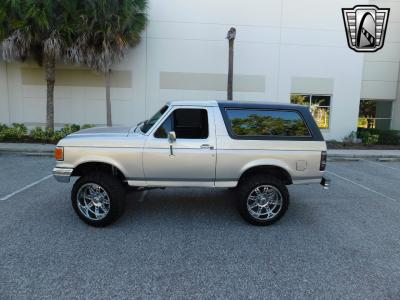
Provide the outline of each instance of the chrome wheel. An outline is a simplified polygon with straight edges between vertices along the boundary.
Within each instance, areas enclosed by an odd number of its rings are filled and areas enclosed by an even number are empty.
[[[107,193],[104,188],[97,184],[93,183],[88,183],[81,186],[77,194],[77,206],[80,212],[87,218],[91,220],[96,220],[96,221],[104,219],[110,211],[110,199]]]
[[[282,208],[283,198],[281,193],[276,187],[269,185],[261,185],[254,188],[249,194],[247,200],[247,209],[252,217],[258,220],[269,220],[273,218],[278,215]]]

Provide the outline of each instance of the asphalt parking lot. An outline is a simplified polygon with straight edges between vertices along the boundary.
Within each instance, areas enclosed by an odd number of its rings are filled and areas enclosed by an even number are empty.
[[[143,197],[137,193],[128,195],[127,208],[122,218],[110,227],[100,229],[90,227],[81,222],[72,210],[69,197],[72,184],[59,184],[49,176],[54,163],[51,158],[26,156],[0,153],[0,299],[73,298],[209,298],[330,299],[400,299],[400,162],[359,161],[355,162],[330,162],[328,166],[329,176],[333,180],[331,189],[326,191],[317,185],[290,187],[291,203],[288,213],[279,223],[269,227],[255,227],[243,222],[236,210],[232,194],[229,190],[185,189],[151,190]]]

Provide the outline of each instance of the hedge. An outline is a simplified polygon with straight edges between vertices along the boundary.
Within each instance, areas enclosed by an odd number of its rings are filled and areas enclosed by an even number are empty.
[[[51,131],[37,127],[29,131],[27,127],[23,124],[18,123],[14,123],[10,126],[0,124],[0,142],[22,142],[45,143],[51,143],[56,144],[60,140],[66,136],[74,132],[84,129],[94,127],[93,125],[87,124],[82,126],[75,124],[69,125],[65,125],[61,130]]]
[[[358,128],[357,135],[357,137],[361,139],[363,144],[371,145],[375,144],[386,145],[400,145],[400,131],[396,130],[388,130],[372,129]]]

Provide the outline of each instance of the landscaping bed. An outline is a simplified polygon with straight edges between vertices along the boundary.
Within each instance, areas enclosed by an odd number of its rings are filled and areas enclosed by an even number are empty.
[[[14,123],[10,126],[0,124],[0,142],[19,143],[30,143],[53,144],[57,144],[59,140],[72,133],[84,129],[94,127],[93,125],[86,124],[81,126],[76,124],[66,125],[59,130],[52,131],[37,127],[31,130],[30,130],[23,124],[18,123]]]
[[[327,145],[328,149],[348,149],[371,150],[400,150],[400,131],[395,130],[391,130],[369,129],[359,128],[357,132],[353,132],[348,136],[344,138],[342,142],[337,141],[333,140],[327,141]]]

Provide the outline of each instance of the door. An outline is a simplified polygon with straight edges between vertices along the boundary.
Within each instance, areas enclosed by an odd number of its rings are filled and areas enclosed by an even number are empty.
[[[206,107],[202,108],[182,107],[175,107],[164,120],[159,127],[154,129],[146,141],[143,154],[143,164],[147,185],[164,186],[213,186],[215,179],[216,150],[215,143],[215,130],[213,110]],[[175,132],[176,140],[172,143],[168,138],[169,132]]]

